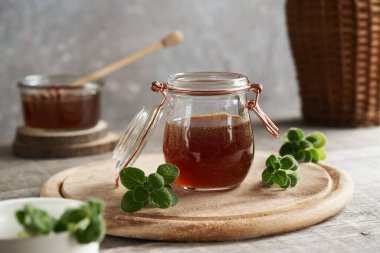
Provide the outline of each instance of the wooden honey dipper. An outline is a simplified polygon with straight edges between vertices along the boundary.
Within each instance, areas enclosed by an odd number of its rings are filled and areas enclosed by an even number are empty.
[[[126,66],[132,63],[137,60],[153,53],[163,48],[181,43],[183,40],[183,35],[181,31],[173,31],[168,35],[160,41],[148,47],[138,51],[131,55],[123,58],[103,68],[81,78],[76,80],[69,85],[74,86],[82,86],[89,82],[96,80],[105,76]]]

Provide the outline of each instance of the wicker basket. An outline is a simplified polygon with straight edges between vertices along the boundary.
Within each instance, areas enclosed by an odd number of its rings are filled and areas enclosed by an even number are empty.
[[[376,125],[380,125],[380,0],[288,0],[286,5],[288,29],[289,36],[297,70],[302,101],[302,110],[304,118],[309,123],[322,125],[354,127]]]

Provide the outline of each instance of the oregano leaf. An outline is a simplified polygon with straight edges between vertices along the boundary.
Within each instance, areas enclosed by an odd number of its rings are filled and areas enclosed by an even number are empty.
[[[145,181],[145,172],[137,168],[131,167],[126,167],[120,171],[120,179],[122,184],[128,189],[132,190],[137,186],[142,185]]]
[[[288,180],[287,175],[285,171],[279,170],[274,173],[274,178],[273,176],[274,182],[274,183],[279,184],[277,185],[282,186],[286,185]]]
[[[139,202],[143,202],[149,199],[150,195],[149,190],[143,186],[141,185],[138,186],[134,188],[133,193],[134,200]]]
[[[128,212],[135,212],[143,208],[145,203],[136,201],[134,198],[133,190],[129,190],[124,194],[122,199],[121,202],[121,207],[123,211]]]
[[[172,198],[171,194],[167,188],[161,188],[159,189],[155,189],[151,194],[150,203],[154,205],[156,207],[163,208],[161,209],[169,208],[172,204]]]
[[[162,164],[158,167],[157,172],[157,173],[163,177],[166,185],[174,183],[175,181],[178,177],[180,172],[179,171],[178,167],[172,164]]]
[[[163,187],[165,183],[164,179],[160,174],[156,173],[153,173],[148,176],[148,181],[152,186],[154,189],[158,189]]]

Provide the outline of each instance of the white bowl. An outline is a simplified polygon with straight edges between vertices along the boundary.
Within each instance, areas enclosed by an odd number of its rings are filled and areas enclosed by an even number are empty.
[[[62,213],[68,208],[78,207],[82,202],[74,200],[55,198],[23,198],[19,199],[0,201],[0,252],[5,253],[69,253],[99,253],[99,242],[94,242],[87,244],[79,244],[70,233],[66,232],[44,236],[23,239],[18,237],[18,232],[22,230],[15,216],[16,211],[23,208],[27,204],[31,204],[36,207],[47,211],[51,215],[56,218],[59,218]]]

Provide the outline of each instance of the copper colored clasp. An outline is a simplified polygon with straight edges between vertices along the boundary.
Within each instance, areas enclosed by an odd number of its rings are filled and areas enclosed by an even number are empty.
[[[151,89],[152,91],[162,93],[160,94],[164,97],[163,98],[160,104],[158,105],[161,107],[163,106],[165,102],[167,97],[166,92],[167,87],[166,83],[152,82],[151,87]]]
[[[254,99],[250,100],[246,103],[246,107],[250,110],[255,112],[260,119],[261,120],[268,131],[272,136],[277,137],[279,136],[279,130],[277,126],[271,121],[261,109],[258,103],[259,99],[259,96],[262,90],[263,89],[261,84],[250,84],[250,88],[252,92],[256,94]]]

